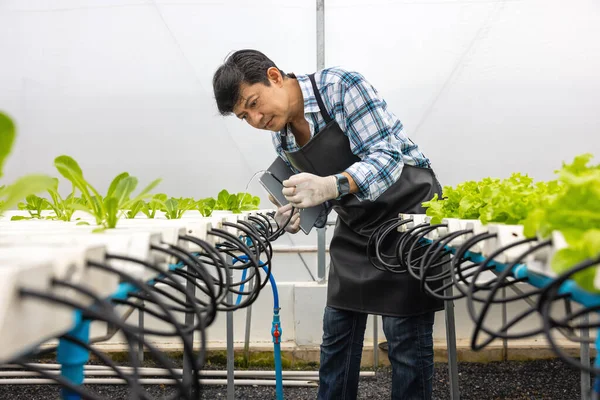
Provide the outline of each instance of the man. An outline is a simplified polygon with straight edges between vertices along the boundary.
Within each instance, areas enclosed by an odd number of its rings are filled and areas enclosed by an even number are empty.
[[[377,91],[361,74],[338,68],[328,68],[309,75],[284,74],[266,55],[254,50],[242,50],[231,54],[214,74],[213,87],[218,109],[222,115],[234,114],[255,128],[272,131],[273,144],[278,154],[297,173],[284,183],[283,193],[290,204],[278,209],[275,219],[281,224],[290,218],[291,207],[304,208],[324,204],[338,214],[335,231],[330,244],[331,263],[328,281],[327,305],[324,312],[320,365],[319,399],[356,399],[365,328],[368,314],[383,315],[383,327],[388,343],[388,355],[392,365],[392,399],[430,399],[432,390],[433,358],[432,329],[435,311],[443,309],[443,304],[419,291],[419,283],[407,274],[393,274],[376,269],[368,262],[367,243],[370,235],[377,227],[401,213],[422,213],[421,201],[430,200],[436,192],[441,196],[441,189],[428,160],[414,143],[405,136],[401,122],[387,107]],[[296,213],[286,228],[289,233],[296,233],[299,229],[299,219]],[[395,247],[386,246],[385,254],[394,254]]]

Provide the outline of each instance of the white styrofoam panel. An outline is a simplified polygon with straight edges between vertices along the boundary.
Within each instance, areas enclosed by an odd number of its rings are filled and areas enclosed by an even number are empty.
[[[523,225],[488,224],[487,227],[489,232],[495,234],[495,237],[483,242],[482,255],[488,257],[497,250],[511,244],[525,239],[523,232]],[[496,260],[501,263],[509,263],[515,261],[524,252],[533,246],[532,242],[513,247],[512,247],[495,257]],[[527,260],[525,259],[520,262],[524,262]]]
[[[71,233],[67,232],[58,234],[34,231],[16,235],[12,233],[0,231],[0,246],[29,245],[73,245],[77,244],[95,246],[100,245],[104,247],[108,253],[115,255],[126,256],[152,263],[158,266],[166,263],[167,257],[158,252],[150,252],[150,244],[159,245],[161,238],[159,233],[145,232],[108,232],[104,234]],[[111,265],[139,279],[148,280],[156,276],[156,272],[148,269],[142,265],[119,260],[111,260]]]
[[[11,358],[25,353],[32,350],[34,346],[52,337],[65,333],[73,325],[73,311],[68,307],[60,307],[50,302],[31,297],[21,297],[18,289],[23,288],[58,295],[64,294],[65,289],[50,288],[50,284],[53,273],[53,267],[50,260],[4,260],[0,261],[0,336],[4,344],[0,350],[0,363],[10,362]]]

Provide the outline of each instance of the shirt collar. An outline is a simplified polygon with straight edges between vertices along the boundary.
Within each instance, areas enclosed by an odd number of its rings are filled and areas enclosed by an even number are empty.
[[[311,113],[320,112],[319,107],[315,95],[313,88],[308,75],[298,75],[297,80],[300,86],[304,102],[304,113]]]

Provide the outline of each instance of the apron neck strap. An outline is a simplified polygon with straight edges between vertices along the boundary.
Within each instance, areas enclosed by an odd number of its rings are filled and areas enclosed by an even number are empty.
[[[329,114],[326,109],[322,98],[319,91],[313,74],[308,75],[312,85],[315,97],[319,107],[321,113],[327,125],[333,120]],[[288,151],[287,141],[286,134],[287,127],[284,127],[284,129],[280,131],[280,139],[283,151]]]
[[[314,74],[310,74],[309,77],[310,80],[312,85],[315,97],[319,107],[321,113],[326,123],[330,123],[332,120],[331,116],[330,116],[325,107],[324,103],[317,87],[316,82],[314,76]]]

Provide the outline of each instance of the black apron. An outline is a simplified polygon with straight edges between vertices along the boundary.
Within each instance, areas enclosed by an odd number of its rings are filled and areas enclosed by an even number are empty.
[[[409,316],[443,309],[443,302],[420,291],[419,282],[406,273],[396,274],[379,270],[370,264],[367,254],[367,244],[370,234],[383,223],[397,217],[399,213],[425,213],[420,203],[430,200],[436,192],[441,198],[441,188],[432,170],[404,164],[400,179],[374,201],[360,201],[351,193],[338,200],[332,200],[333,209],[339,215],[330,245],[331,261],[328,280],[327,305],[334,308],[388,316]],[[281,132],[282,147],[289,161],[297,170],[321,176],[330,176],[341,172],[361,159],[352,153],[348,138],[326,110],[313,75],[309,75],[322,116],[327,125],[298,151],[289,152],[284,132]],[[395,254],[395,240],[382,246],[384,254]]]

